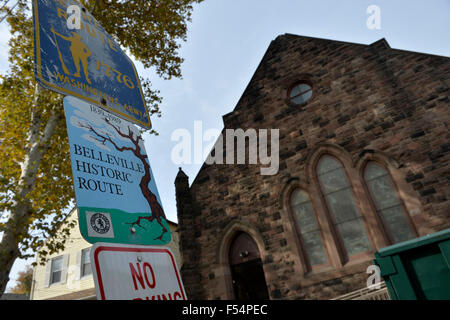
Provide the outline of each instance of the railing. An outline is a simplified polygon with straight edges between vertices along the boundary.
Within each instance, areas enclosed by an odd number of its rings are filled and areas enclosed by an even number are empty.
[[[365,288],[342,295],[331,300],[391,300],[385,282],[382,282],[379,289],[371,288]]]

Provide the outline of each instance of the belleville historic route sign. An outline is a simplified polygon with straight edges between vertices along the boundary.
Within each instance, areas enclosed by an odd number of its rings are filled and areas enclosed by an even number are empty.
[[[35,53],[35,77],[42,86],[65,95],[71,95],[103,108],[127,120],[147,129],[151,128],[150,116],[146,107],[141,85],[134,64],[113,39],[87,10],[74,0],[33,0],[34,41]],[[80,28],[69,29],[67,23],[68,16],[67,10],[70,5],[76,5],[80,10]]]
[[[169,248],[158,246],[143,246],[116,244],[100,243],[95,243],[91,249],[90,254],[97,296],[98,300],[186,300],[186,296],[182,282],[173,253]]]
[[[64,104],[71,156],[71,160],[80,232],[89,243],[104,242],[148,245],[155,244],[162,245],[168,243],[171,239],[171,233],[163,210],[155,181],[145,149],[142,136],[135,125],[93,105],[76,98],[68,96],[64,98]]]

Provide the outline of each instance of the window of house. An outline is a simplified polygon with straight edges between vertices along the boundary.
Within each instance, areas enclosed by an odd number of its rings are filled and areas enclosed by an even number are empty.
[[[90,260],[90,249],[92,248],[87,248],[82,250],[81,259],[81,275],[82,277],[85,276],[92,274],[92,272]]]
[[[312,86],[309,84],[305,82],[301,82],[292,88],[289,95],[290,99],[291,102],[297,105],[303,104],[307,102],[312,96]]]
[[[327,259],[323,244],[320,230],[309,198],[306,192],[298,189],[292,193],[291,200],[291,206],[296,219],[298,230],[300,234],[301,242],[307,260],[310,266],[314,266],[323,264],[327,262]]]
[[[50,284],[57,283],[61,282],[62,270],[63,256],[58,256],[60,257],[53,258],[51,261],[51,273]]]
[[[369,162],[364,171],[364,178],[375,206],[376,210],[383,222],[386,231],[391,242],[395,243],[411,239],[415,237],[410,224],[408,221],[403,205],[396,193],[395,189],[389,174],[385,168],[374,162]]]
[[[335,229],[340,237],[341,243],[348,257],[371,250],[371,246],[362,220],[353,197],[351,186],[347,178],[342,164],[333,157],[325,154],[320,160],[317,167],[317,173],[321,186],[321,188],[329,208]]]

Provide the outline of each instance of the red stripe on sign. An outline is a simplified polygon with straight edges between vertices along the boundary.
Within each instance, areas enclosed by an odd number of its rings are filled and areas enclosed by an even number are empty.
[[[180,276],[179,276],[175,261],[175,260],[171,253],[167,250],[166,251],[168,252],[172,262],[175,272],[180,289],[180,290],[182,294],[183,300],[187,300],[186,299],[183,288],[181,284]]]
[[[96,272],[98,281],[101,300],[105,300],[105,296],[104,291],[102,280],[98,258],[99,253],[104,250],[105,247],[98,247],[94,252],[94,257],[96,269]]]

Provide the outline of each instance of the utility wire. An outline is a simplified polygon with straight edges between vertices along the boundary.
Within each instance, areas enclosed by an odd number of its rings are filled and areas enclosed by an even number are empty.
[[[17,1],[14,6],[10,9],[10,11],[3,16],[0,21],[0,25],[4,20],[15,8],[19,3],[18,1]],[[4,4],[0,10],[3,9],[10,0],[7,0],[5,4]]]
[[[2,7],[0,9],[1,10],[7,5],[10,0],[6,0]]]

